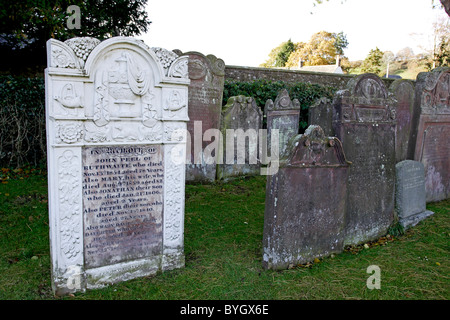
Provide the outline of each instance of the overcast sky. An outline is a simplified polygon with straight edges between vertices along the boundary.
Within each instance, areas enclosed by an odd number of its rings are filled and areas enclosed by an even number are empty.
[[[420,47],[431,47],[432,24],[438,16],[448,17],[442,9],[432,9],[431,0],[333,0],[313,7],[314,0],[231,0],[224,1],[210,0],[148,0],[147,10],[152,23],[147,34],[138,37],[151,47],[162,47],[170,50],[179,49],[184,52],[191,51],[198,51],[206,55],[210,53],[224,60],[227,65],[257,66],[266,60],[271,49],[290,39],[294,42],[307,42],[313,34],[320,31],[337,32],[344,31],[350,46],[343,51],[351,61],[364,59],[372,48],[378,47],[382,51],[396,52],[405,47],[411,47],[416,54],[423,51]]]

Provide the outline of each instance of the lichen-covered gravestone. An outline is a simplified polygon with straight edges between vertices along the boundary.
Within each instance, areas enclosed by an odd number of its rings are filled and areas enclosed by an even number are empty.
[[[450,197],[450,67],[435,68],[431,73],[421,73],[417,76],[415,95],[415,110],[413,126],[414,130],[410,145],[409,151],[411,158],[424,164],[425,170],[425,178],[426,202],[439,201]]]
[[[210,129],[220,130],[220,120],[222,105],[225,70],[225,64],[223,60],[211,55],[206,56],[198,52],[189,52],[183,53],[179,52],[180,55],[188,57],[188,72],[190,81],[189,90],[189,121],[187,125],[187,129],[190,136],[188,143],[186,173],[186,181],[193,182],[213,182],[216,178],[216,167],[218,150],[210,150],[209,145],[216,145],[218,137],[205,134]]]
[[[147,47],[141,40],[125,37],[114,37],[104,41],[86,37],[70,39],[64,42],[51,39],[47,42],[48,66],[45,73],[46,87],[46,113],[49,191],[49,217],[53,291],[58,295],[100,287],[116,282],[184,266],[184,188],[186,140],[185,133],[188,116],[188,73],[179,73],[187,64],[187,57],[179,57],[164,49]]]
[[[349,164],[346,160],[341,143],[337,138],[325,136],[320,126],[309,126],[303,135],[298,135],[289,142],[285,156],[281,159],[278,172],[274,175],[269,175],[267,179],[266,194],[266,206],[264,220],[263,245],[263,267],[270,269],[281,269],[286,268],[290,265],[302,264],[343,250],[345,214],[346,208],[347,177]]]
[[[405,160],[396,164],[396,211],[400,224],[405,228],[412,227],[422,220],[433,214],[434,213],[426,209],[425,178],[424,167],[421,162],[410,160]]]
[[[342,142],[347,159],[352,162],[349,172],[348,191],[348,207],[346,221],[346,235],[345,244],[351,245],[374,239],[385,234],[393,221],[394,213],[395,159],[395,115],[394,100],[388,92],[380,78],[373,74],[365,74],[356,77],[348,83],[348,89],[338,92],[334,100],[334,126],[336,135]]]
[[[396,162],[399,162],[408,159],[408,146],[410,138],[414,104],[414,87],[411,81],[402,79],[398,79],[393,82],[388,90],[392,93],[396,100],[395,109],[396,107],[396,118],[397,122],[396,129]]]
[[[278,130],[279,138],[279,154],[282,155],[286,149],[289,140],[297,135],[299,131],[300,104],[297,99],[291,100],[288,92],[286,89],[282,89],[278,94],[274,102],[270,99],[266,101],[264,112],[266,116],[267,126],[267,150],[271,150],[272,132],[274,129]]]
[[[228,98],[227,104],[222,108],[221,129],[223,141],[218,142],[223,148],[219,156],[221,160],[217,167],[217,178],[220,180],[226,180],[233,177],[255,175],[259,175],[261,166],[259,145],[258,141],[262,127],[263,115],[261,110],[256,104],[255,100],[251,97],[239,96]]]

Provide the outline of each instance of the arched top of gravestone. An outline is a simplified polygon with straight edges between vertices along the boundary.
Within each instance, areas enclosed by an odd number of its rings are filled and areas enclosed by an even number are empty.
[[[163,64],[153,51],[142,41],[129,37],[114,37],[99,43],[92,51],[87,58],[85,66],[86,74],[90,77],[98,66],[99,65],[110,65],[116,62],[120,65],[126,65],[127,70],[135,73],[136,78],[148,76],[150,73],[154,84],[160,83],[165,76]]]
[[[225,62],[221,59],[212,54],[206,55],[196,51],[191,51],[183,53],[179,50],[173,50],[180,56],[188,56],[192,58],[189,61],[189,79],[197,80],[205,78],[209,69],[215,75],[223,77],[225,74]]]
[[[273,111],[292,110],[300,110],[300,104],[297,98],[292,100],[291,99],[287,90],[288,89],[283,89],[281,90],[280,90],[274,102],[270,99],[267,99],[264,110],[266,114],[268,110],[269,111]]]
[[[357,76],[349,81],[347,85],[347,88],[352,96],[357,96],[364,99],[368,101],[379,99],[388,99],[388,92],[382,80],[375,74],[370,73],[366,73]]]
[[[393,81],[389,88],[389,92],[394,96],[396,100],[395,102],[399,103],[402,101],[406,101],[413,102],[415,93],[414,92],[415,88],[413,83],[411,80],[403,79],[396,79],[398,80]],[[413,110],[413,105],[411,102],[410,107],[410,111],[412,114]]]
[[[393,122],[396,118],[396,112],[395,108],[396,100],[391,92],[389,92],[381,79],[375,74],[368,73],[359,75],[349,81],[347,85],[347,89],[338,91],[335,95],[333,102],[335,113],[335,117],[341,121],[348,122],[354,121],[363,123],[366,122],[370,123],[375,122]]]
[[[330,166],[347,166],[351,163],[346,159],[341,141],[335,137],[327,137],[321,127],[317,125],[311,125],[306,129],[304,134],[297,135],[290,140],[286,150],[288,150],[280,161],[280,168],[289,166],[294,167],[307,167]]]
[[[422,72],[418,74],[417,78],[417,82],[424,82],[424,89],[429,91],[434,90],[441,78],[446,74],[450,73],[450,67],[438,67],[429,72]]]
[[[450,114],[450,67],[440,67],[428,72],[420,73],[417,78],[416,87],[416,91],[418,96],[422,114]]]
[[[51,39],[47,41],[47,65],[51,68],[58,68],[58,72],[64,74],[86,76],[91,77],[95,69],[99,64],[103,64],[113,55],[117,56],[116,52],[120,51],[120,57],[113,58],[114,61],[107,61],[111,63],[127,64],[127,70],[133,70],[139,74],[140,70],[147,69],[147,76],[152,75],[152,82],[155,84],[160,83],[165,77],[176,78],[182,78],[183,84],[187,78],[187,58],[179,57],[175,53],[165,49],[159,48],[149,48],[143,41],[130,37],[124,37],[118,36],[103,41],[90,37],[77,37],[69,39],[63,42],[55,39]]]
[[[401,94],[406,94],[410,96],[411,97],[413,97],[414,93],[414,88],[415,88],[413,83],[411,80],[403,79],[395,79],[389,87],[389,92],[390,92],[396,95]]]
[[[61,92],[62,98],[55,96],[55,100],[65,109],[55,109],[61,114],[67,114],[67,108],[81,108],[86,107],[83,115],[92,114],[94,123],[98,126],[105,126],[112,120],[116,121],[134,118],[141,118],[144,126],[153,127],[161,119],[180,120],[185,121],[187,117],[187,85],[191,82],[187,77],[187,57],[179,57],[174,53],[165,49],[157,48],[149,48],[143,41],[130,37],[114,37],[101,42],[97,39],[89,37],[71,38],[64,42],[53,39],[47,40],[48,62],[48,74],[52,76],[63,76],[67,78],[55,83],[56,91]],[[72,82],[74,76],[79,84],[82,78],[89,85],[85,86]],[[90,86],[93,82],[94,92],[93,96],[85,92]],[[85,103],[91,100],[93,103]]]
[[[420,169],[422,172],[424,169],[424,165],[420,161],[416,161],[407,159],[408,160],[399,161],[401,162],[396,163],[395,168],[396,166],[396,170],[401,170],[403,167],[416,168]]]
[[[332,102],[329,98],[325,97],[321,97],[321,98],[315,100],[313,103],[309,108],[314,108],[330,105]]]
[[[257,106],[255,99],[242,95],[238,95],[240,96],[234,96],[229,98],[226,105],[222,107],[222,116],[224,117],[235,108],[238,107],[240,112],[247,111],[250,109],[254,111],[256,113],[261,117],[263,116],[261,109]]]

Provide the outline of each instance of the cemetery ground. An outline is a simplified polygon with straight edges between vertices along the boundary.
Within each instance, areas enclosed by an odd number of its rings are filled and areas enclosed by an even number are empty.
[[[242,300],[345,300],[349,299],[376,300],[448,300],[450,296],[450,200],[428,204],[426,208],[435,214],[402,234],[393,233],[372,242],[348,248],[342,253],[303,265],[296,265],[282,271],[267,271],[262,268],[262,243],[266,177],[262,176],[238,179],[228,183],[186,185],[185,242],[186,264],[184,268],[116,284],[103,289],[91,290],[62,298],[54,297],[51,288],[47,188],[47,173],[28,168],[17,170],[2,169],[0,188],[0,300],[51,300],[55,299],[78,300],[200,300],[219,299]],[[380,266],[381,273],[381,288],[370,290],[366,284],[368,277],[367,268],[372,265]]]

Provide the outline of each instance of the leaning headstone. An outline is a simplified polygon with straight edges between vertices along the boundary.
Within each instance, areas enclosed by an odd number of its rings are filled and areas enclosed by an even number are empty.
[[[300,104],[297,99],[291,100],[288,92],[286,89],[282,89],[278,94],[274,102],[270,99],[266,101],[264,112],[266,116],[267,128],[267,150],[271,150],[272,130],[279,130],[279,154],[282,155],[286,149],[288,143],[290,139],[298,134],[299,130]]]
[[[415,95],[415,110],[413,126],[414,130],[410,145],[409,152],[413,157],[414,160],[422,162],[425,168],[425,178],[426,200],[428,202],[439,201],[450,197],[450,96],[450,67],[435,68],[432,72],[426,73],[421,73],[417,76]]]
[[[397,123],[396,128],[396,162],[408,159],[408,144],[410,139],[414,102],[414,87],[410,80],[398,79],[393,82],[388,90],[392,93],[396,100],[396,107],[395,105]]]
[[[217,167],[217,178],[220,180],[226,180],[233,177],[259,175],[261,167],[259,145],[259,134],[262,127],[263,115],[261,110],[256,104],[255,100],[251,97],[239,96],[228,98],[227,104],[222,108],[221,129],[223,141],[218,142],[223,148],[219,156],[221,160]]]
[[[321,127],[327,136],[333,136],[335,135],[333,131],[332,123],[333,119],[333,112],[332,101],[325,97],[321,97],[323,98],[318,99],[314,104],[309,107],[308,112],[308,126],[313,125],[317,125]]]
[[[384,235],[393,221],[394,213],[395,157],[395,110],[393,106],[394,101],[379,77],[373,74],[365,74],[356,77],[348,83],[348,89],[338,92],[334,100],[334,127],[337,136],[342,142],[346,156],[352,163],[349,174],[348,189],[348,207],[346,221],[346,245],[358,244]]]
[[[343,248],[347,189],[347,179],[349,164],[345,157],[341,143],[336,137],[326,137],[319,126],[309,126],[304,134],[298,135],[291,140],[284,156],[280,161],[280,166],[277,174],[268,176],[266,190],[266,206],[264,220],[263,243],[263,266],[268,269],[283,269],[295,264],[303,264],[318,258],[341,252]]]
[[[62,42],[52,39],[47,42],[48,66],[45,73],[49,195],[49,218],[53,291],[58,295],[102,287],[109,284],[184,266],[184,187],[186,138],[185,133],[188,116],[188,78],[176,73],[179,67],[187,63],[187,57],[174,56],[171,52],[158,48],[151,49],[140,40],[126,37],[114,37],[102,42],[93,38],[75,38]]]
[[[188,64],[188,72],[190,81],[189,90],[189,120],[187,127],[190,137],[188,144],[186,172],[186,181],[193,182],[213,182],[216,178],[216,164],[218,154],[218,150],[209,151],[208,146],[212,143],[217,144],[218,137],[212,137],[204,134],[210,129],[220,130],[220,120],[222,105],[225,70],[225,64],[223,60],[211,55],[206,56],[198,52],[189,52],[183,53],[179,52],[180,55],[189,57]]]
[[[422,220],[433,214],[434,213],[426,209],[425,180],[424,166],[421,162],[410,160],[405,160],[396,164],[396,211],[400,224],[405,228],[412,227]]]

